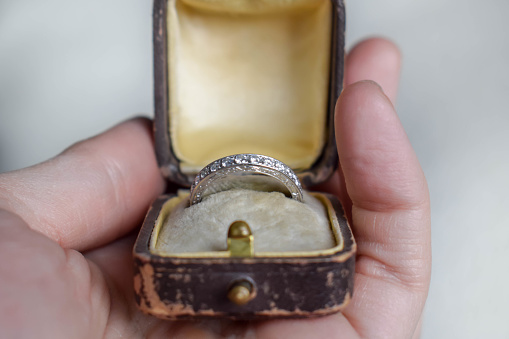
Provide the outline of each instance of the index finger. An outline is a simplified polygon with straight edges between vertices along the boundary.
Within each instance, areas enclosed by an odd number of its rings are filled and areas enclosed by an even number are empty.
[[[85,250],[107,243],[127,233],[140,223],[149,205],[164,189],[164,184],[155,159],[150,119],[137,118],[123,123],[97,136],[74,145],[56,157],[43,163],[21,170],[0,174],[0,207],[12,211],[21,217],[33,228],[59,243],[62,247]]]
[[[356,82],[364,80],[370,80],[374,81],[380,85],[393,104],[395,103],[397,96],[399,80],[401,57],[400,51],[391,41],[381,38],[371,38],[363,41],[354,46],[347,56],[346,62],[345,79],[345,87]]]

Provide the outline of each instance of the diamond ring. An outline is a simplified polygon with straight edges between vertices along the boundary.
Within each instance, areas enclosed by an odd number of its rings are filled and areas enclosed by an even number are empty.
[[[286,165],[282,162],[268,156],[253,154],[238,154],[225,157],[217,160],[204,167],[197,175],[191,187],[190,200],[191,205],[197,204],[205,197],[212,194],[232,189],[240,188],[271,192],[275,191],[285,193],[287,196],[300,202],[303,202],[303,196],[302,187],[298,178],[291,168]]]

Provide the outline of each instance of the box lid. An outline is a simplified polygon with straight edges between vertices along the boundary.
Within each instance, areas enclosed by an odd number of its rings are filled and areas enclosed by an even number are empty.
[[[195,175],[210,162],[225,156],[240,153],[254,153],[268,155],[284,162],[294,169],[304,186],[311,186],[327,180],[338,165],[334,131],[334,107],[342,88],[344,55],[344,8],[342,0],[298,0],[265,2],[261,0],[154,0],[155,137],[156,153],[161,171],[168,180],[184,186],[191,186]]]

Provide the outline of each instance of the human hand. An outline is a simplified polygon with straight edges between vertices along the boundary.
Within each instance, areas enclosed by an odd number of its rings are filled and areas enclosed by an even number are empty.
[[[429,199],[425,178],[391,103],[396,96],[399,68],[399,53],[391,43],[377,38],[360,43],[348,56],[345,77],[346,87],[338,102],[336,110],[336,130],[341,169],[325,188],[340,197],[349,215],[358,246],[354,294],[349,306],[341,313],[321,318],[254,322],[213,321],[177,322],[164,321],[140,313],[133,302],[132,249],[136,230],[153,199],[163,192],[165,185],[155,161],[149,121],[142,119],[128,121],[98,136],[75,145],[53,159],[33,167],[0,175],[0,314],[0,338],[146,338],[242,337],[278,338],[410,338],[419,333],[419,321],[428,291],[430,272],[430,232]],[[372,82],[356,82],[365,79],[376,80],[385,91]]]

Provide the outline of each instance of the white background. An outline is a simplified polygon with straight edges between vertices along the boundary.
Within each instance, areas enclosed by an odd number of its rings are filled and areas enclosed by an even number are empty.
[[[404,58],[400,95],[397,106],[400,116],[420,159],[428,180],[432,198],[433,276],[423,327],[423,338],[509,338],[509,159],[509,83],[509,0],[385,0],[350,0],[347,4],[347,45],[351,45],[363,37],[375,35],[389,37],[400,46]],[[0,172],[21,168],[52,157],[74,142],[100,132],[126,118],[141,114],[152,116],[152,93],[151,1],[117,0],[66,1],[62,0],[0,0]]]

